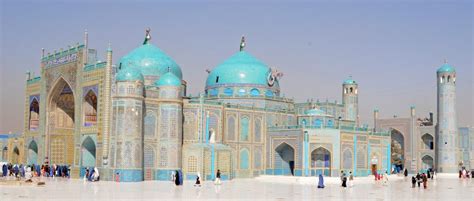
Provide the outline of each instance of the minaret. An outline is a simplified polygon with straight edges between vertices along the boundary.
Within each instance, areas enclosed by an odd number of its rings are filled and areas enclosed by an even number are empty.
[[[379,115],[379,111],[378,109],[374,109],[373,114],[373,118],[374,122],[373,126],[374,124],[373,128],[374,126],[373,130],[374,128],[373,132],[377,132],[378,130],[377,125],[378,127],[377,122]]]
[[[456,72],[454,68],[448,64],[445,59],[445,63],[437,70],[437,119],[436,139],[437,145],[435,148],[436,152],[436,162],[439,172],[453,173],[458,171],[458,163],[456,155],[457,153],[457,136],[458,132],[457,130],[456,107]]]
[[[352,76],[351,76],[343,82],[342,89],[343,99],[342,97],[342,102],[344,106],[345,112],[345,120],[348,120],[356,122],[358,119],[358,85],[352,78]]]
[[[110,112],[111,106],[111,85],[112,63],[112,51],[110,43],[109,43],[107,51],[107,57],[105,70],[104,83],[103,93],[104,93],[103,97],[104,99],[103,106],[104,110],[103,117],[103,132],[102,130],[103,147],[102,154],[103,154],[102,158],[103,166],[107,166],[108,164],[109,139],[110,131],[110,127],[111,121],[110,123],[111,110]]]

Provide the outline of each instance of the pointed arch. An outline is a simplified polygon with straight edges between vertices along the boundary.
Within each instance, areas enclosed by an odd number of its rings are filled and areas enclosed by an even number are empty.
[[[16,145],[12,151],[12,157],[11,162],[14,164],[18,164],[20,161],[20,151]]]
[[[249,141],[250,137],[249,136],[249,117],[245,116],[242,116],[240,120],[240,141]]]
[[[87,136],[83,141],[83,142],[81,146],[81,153],[82,157],[81,164],[83,167],[94,167],[96,163],[96,146],[94,140],[89,136]]]
[[[280,143],[275,149],[274,160],[274,166],[275,170],[278,174],[287,175],[294,175],[295,161],[295,150],[292,146],[285,142]]]
[[[343,152],[342,157],[343,158],[343,162],[342,169],[347,170],[353,169],[353,156],[352,152],[350,148],[346,148]]]
[[[249,163],[250,158],[248,149],[246,148],[242,148],[240,151],[240,158],[239,169],[248,169],[250,168]]]
[[[34,131],[38,129],[39,127],[39,101],[37,97],[33,97],[31,101],[30,100],[29,113],[29,129],[32,131]]]
[[[37,164],[38,152],[38,146],[35,140],[33,140],[29,143],[28,148],[27,162],[29,165],[33,164]]]
[[[98,104],[97,95],[92,89],[89,89],[85,95],[83,99],[83,118],[84,126],[88,127],[89,126],[93,126],[97,124],[97,102]]]
[[[433,157],[429,155],[426,155],[422,157],[422,169],[427,170],[434,167],[434,161]]]
[[[428,133],[426,133],[421,137],[422,139],[422,147],[425,149],[433,150],[434,148],[434,139],[432,135]]]
[[[227,136],[226,140],[233,141],[235,140],[235,127],[236,129],[235,117],[232,115],[228,115],[227,118]]]
[[[147,112],[145,117],[144,118],[144,136],[147,137],[156,137],[156,130],[157,120],[156,116],[154,112]]]
[[[392,127],[390,132],[391,134],[391,164],[395,165],[398,169],[403,169],[404,165],[405,153],[405,139],[403,134],[398,130]]]

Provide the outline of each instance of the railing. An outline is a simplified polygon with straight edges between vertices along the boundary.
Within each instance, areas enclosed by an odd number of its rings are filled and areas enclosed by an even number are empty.
[[[355,127],[339,126],[341,127],[333,126],[323,126],[325,125],[317,126],[311,126],[293,125],[289,125],[285,126],[272,126],[268,127],[268,130],[284,130],[305,129],[337,129],[343,131],[350,131],[363,132],[367,132],[371,135],[382,136],[388,136],[391,134],[388,132],[372,132],[372,129],[364,127]]]
[[[206,105],[214,105],[223,106],[227,108],[244,109],[260,111],[274,112],[293,113],[294,113],[294,109],[288,109],[290,110],[283,109],[279,109],[263,108],[248,106],[239,105],[227,103],[223,103],[218,101],[214,101],[204,100],[202,103]],[[194,104],[201,104],[201,102],[199,99],[193,99],[189,101],[189,103]]]

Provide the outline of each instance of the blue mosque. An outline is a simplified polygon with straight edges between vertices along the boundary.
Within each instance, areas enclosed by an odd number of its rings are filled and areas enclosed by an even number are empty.
[[[98,167],[103,180],[114,180],[117,175],[120,181],[169,180],[174,171],[181,170],[185,179],[195,179],[199,173],[204,180],[214,180],[216,171],[220,170],[222,179],[251,178],[264,175],[313,176],[321,174],[328,176],[339,176],[341,171],[351,172],[356,176],[366,176],[376,172],[391,172],[407,168],[410,173],[435,169],[439,172],[457,172],[460,166],[474,168],[474,133],[472,128],[458,128],[455,108],[456,70],[446,62],[437,71],[438,96],[437,121],[432,114],[425,118],[417,116],[415,107],[407,108],[408,118],[379,119],[379,110],[374,110],[374,128],[369,128],[360,122],[358,99],[359,85],[351,76],[341,83],[341,102],[317,101],[296,102],[283,96],[279,86],[283,73],[269,66],[245,50],[245,38],[241,37],[240,46],[234,54],[209,71],[203,91],[197,97],[187,94],[187,85],[181,67],[162,50],[154,45],[148,28],[143,42],[138,47],[119,59],[114,59],[112,49],[108,47],[105,61],[97,61],[97,51],[89,46],[87,31],[83,43],[42,55],[40,67],[41,75],[37,77],[27,72],[24,106],[24,133],[0,138],[3,161],[28,164],[59,164],[70,165],[73,177],[82,177],[86,167]]]

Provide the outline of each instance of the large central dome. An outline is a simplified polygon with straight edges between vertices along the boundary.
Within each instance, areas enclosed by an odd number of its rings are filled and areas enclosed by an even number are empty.
[[[121,58],[120,63],[120,69],[130,68],[136,68],[145,76],[159,76],[163,75],[168,72],[168,66],[171,72],[177,76],[178,78],[182,79],[182,73],[180,68],[172,58],[171,58],[159,48],[149,43],[150,38],[147,32],[147,37],[142,45],[129,53],[125,56]]]
[[[218,84],[249,84],[268,85],[267,78],[270,72],[269,67],[265,64],[248,53],[244,51],[240,51],[232,56],[212,70],[208,77],[206,82],[207,86],[210,86]]]

